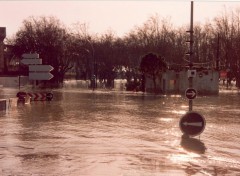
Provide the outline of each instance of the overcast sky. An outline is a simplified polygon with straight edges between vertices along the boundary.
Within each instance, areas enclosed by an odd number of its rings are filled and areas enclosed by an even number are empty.
[[[71,28],[73,24],[78,22],[88,24],[90,33],[95,33],[102,34],[110,30],[114,31],[120,37],[127,33],[136,26],[140,26],[150,17],[156,14],[160,15],[162,17],[171,17],[171,23],[176,26],[182,26],[190,23],[190,1],[170,0],[153,0],[117,1],[113,0],[103,1],[98,0],[98,1],[77,0],[73,1],[30,1],[6,1],[0,0],[0,27],[7,27],[7,37],[10,37],[17,32],[22,25],[22,21],[30,16],[55,16],[68,27]],[[207,20],[211,20],[215,17],[221,15],[224,11],[224,9],[231,10],[240,9],[240,0],[238,1],[194,1],[194,23],[199,22],[203,23]]]

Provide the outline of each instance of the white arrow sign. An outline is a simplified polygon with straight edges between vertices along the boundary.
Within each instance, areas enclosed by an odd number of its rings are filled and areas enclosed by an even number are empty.
[[[197,92],[196,90],[192,88],[188,88],[187,90],[186,88],[185,95],[186,97],[191,100],[195,98],[196,98]]]
[[[29,80],[49,80],[53,78],[54,77],[51,73],[47,72],[29,72]]]
[[[191,95],[189,96],[194,97],[196,94],[194,91],[192,92],[187,92],[186,95]]]
[[[32,53],[29,54],[25,53],[21,55],[23,56],[21,57],[28,59],[35,59],[39,58],[39,54],[35,53],[32,54]]]
[[[193,123],[189,122],[184,122],[183,125],[188,126],[197,126],[202,127],[203,126],[202,122],[191,122]]]
[[[42,64],[42,59],[31,59],[25,58],[27,59],[22,59],[21,62],[22,63],[26,65],[37,64]]]
[[[33,71],[34,73],[34,71],[39,72],[49,72],[53,70],[54,68],[50,65],[29,65],[29,71]]]

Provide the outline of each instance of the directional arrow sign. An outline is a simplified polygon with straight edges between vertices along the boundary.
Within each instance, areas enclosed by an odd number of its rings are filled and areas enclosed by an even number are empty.
[[[51,73],[47,72],[29,72],[29,80],[49,80],[53,78],[54,77]]]
[[[22,59],[21,62],[22,63],[26,65],[37,64],[42,64],[42,59],[33,59],[25,58],[27,59]]]
[[[181,119],[179,123],[180,128],[183,133],[188,135],[189,136],[194,136],[198,135],[202,133],[205,127],[206,123],[204,117],[200,114],[196,112],[191,111],[187,113],[181,118]]]
[[[50,65],[29,65],[29,71],[31,71],[36,72],[34,71],[39,72],[49,72],[53,70],[54,68]]]
[[[43,101],[49,101],[53,99],[53,94],[49,92],[50,93],[46,92],[41,92],[35,93],[37,92],[33,93],[26,93],[31,97],[31,101],[40,101],[38,100]]]
[[[192,88],[188,88],[187,90],[186,88],[185,95],[186,97],[191,100],[196,98],[197,92],[196,90]]]
[[[28,59],[35,59],[39,58],[39,54],[35,53],[32,54],[32,53],[29,54],[25,53],[21,55],[23,56],[21,57]]]
[[[193,123],[188,122],[184,122],[183,125],[188,126],[197,126],[201,127],[202,126],[202,122],[191,122]]]

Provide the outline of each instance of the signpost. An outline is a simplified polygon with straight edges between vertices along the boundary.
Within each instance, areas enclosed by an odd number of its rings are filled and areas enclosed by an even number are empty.
[[[49,80],[53,78],[53,75],[49,72],[52,71],[54,68],[50,65],[41,65],[42,63],[42,59],[39,59],[39,54],[35,53],[29,53],[31,54],[25,53],[21,56],[24,58],[20,62],[26,65],[29,65],[29,80]]]
[[[35,72],[33,71],[38,72],[49,72],[53,70],[54,68],[50,65],[29,65],[29,71],[31,72]]]
[[[38,92],[38,93],[36,92],[32,93],[22,92],[18,92],[16,96],[17,96],[19,101],[25,101],[27,97],[30,97],[30,99],[28,100],[33,101],[51,101],[53,98],[53,94],[50,92]]]
[[[197,95],[197,91],[193,88],[193,78],[195,78],[197,73],[197,70],[194,70],[193,67],[193,42],[194,44],[193,37],[193,1],[191,1],[191,13],[190,26],[190,30],[188,31],[186,31],[190,33],[190,40],[188,41],[186,41],[190,43],[190,50],[187,54],[189,55],[189,69],[187,73],[189,81],[189,88],[186,89],[185,94],[186,98],[188,98],[189,102],[189,112],[188,112],[184,115],[183,116],[180,121],[179,124],[181,131],[188,136],[192,137],[197,135],[201,134],[205,127],[206,122],[203,116],[196,112],[192,111],[193,107],[193,99],[195,99]]]
[[[33,59],[25,58],[21,60],[21,63],[26,65],[37,64],[42,64],[42,59],[36,58],[38,59]]]
[[[22,54],[22,57],[28,59],[35,59],[39,58],[39,54],[35,53],[26,53]]]
[[[49,72],[29,72],[29,80],[49,80],[53,78],[53,75]]]
[[[197,95],[197,91],[196,90],[192,88],[188,88],[187,90],[186,88],[185,95],[189,100],[195,99]]]
[[[181,119],[179,123],[180,128],[183,133],[191,137],[196,136],[202,133],[205,127],[206,123],[204,117],[200,114],[196,112],[192,111],[187,113],[181,118]]]
[[[25,53],[23,55],[22,53],[22,58],[21,63],[22,63],[29,66],[29,80],[34,80],[34,88],[36,85],[36,81],[39,80],[49,80],[53,78],[54,76],[49,72],[52,71],[54,68],[50,65],[42,65],[42,59],[39,59],[39,54],[35,53],[29,53],[31,54]],[[20,91],[17,95],[20,99],[26,95],[26,96],[30,96],[32,101],[36,101],[40,100],[43,101],[47,100],[48,101],[52,100],[53,96],[53,94],[51,93],[27,93],[23,92],[24,95],[22,97]],[[19,84],[20,86],[20,81]]]
[[[51,101],[53,98],[53,94],[51,93],[43,92],[39,92],[37,93],[26,93],[31,97],[31,101]]]

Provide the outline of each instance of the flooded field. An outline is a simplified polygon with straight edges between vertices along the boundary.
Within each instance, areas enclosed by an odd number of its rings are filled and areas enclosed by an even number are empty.
[[[73,88],[53,90],[54,98],[51,102],[41,101],[34,101],[29,104],[20,104],[16,107],[10,107],[9,111],[0,111],[0,175],[24,175],[77,176],[81,175],[88,176],[129,176],[188,175],[240,175],[240,93],[221,93],[217,96],[205,96],[197,97],[193,103],[193,110],[201,113],[206,118],[206,127],[200,137],[186,139],[182,138],[182,133],[179,127],[180,118],[188,111],[188,100],[182,96],[157,96],[153,95],[120,91],[95,91]],[[18,90],[1,88],[1,98],[15,96]]]

